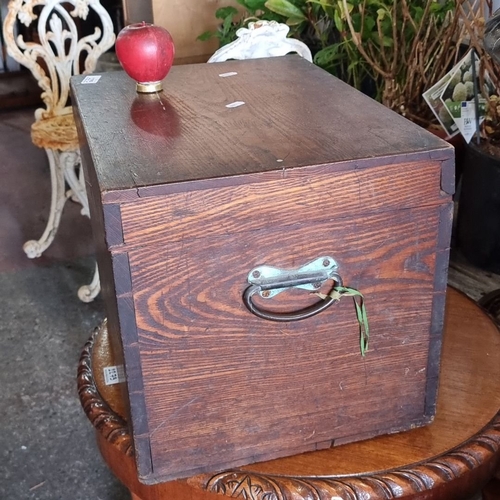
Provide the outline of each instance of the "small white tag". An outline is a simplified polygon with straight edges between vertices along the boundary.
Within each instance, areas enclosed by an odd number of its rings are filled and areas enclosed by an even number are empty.
[[[235,108],[241,106],[245,104],[245,102],[241,101],[236,101],[232,103],[226,105],[227,108]]]
[[[100,79],[102,75],[87,75],[81,82],[81,84],[93,84],[97,83]]]
[[[125,382],[125,377],[124,368],[122,364],[117,366],[111,366],[103,368],[104,376],[106,385],[112,385],[120,383]]]
[[[469,143],[472,138],[476,132],[476,119],[475,106],[473,101],[462,101],[460,109],[460,117],[454,119],[458,127],[466,142]]]
[[[224,78],[233,76],[237,75],[237,72],[229,72],[225,73],[219,74],[219,78],[220,77]]]

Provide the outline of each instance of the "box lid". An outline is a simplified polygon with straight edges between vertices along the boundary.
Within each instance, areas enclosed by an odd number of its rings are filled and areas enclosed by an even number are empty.
[[[99,184],[102,192],[269,172],[276,172],[281,176],[290,168],[398,155],[400,164],[406,156],[436,150],[451,149],[448,144],[300,57],[294,56],[173,67],[164,82],[164,92],[146,95],[136,93],[134,82],[123,72],[104,73],[96,84],[82,84],[83,75],[72,78],[72,90],[87,137],[88,144],[95,161]]]

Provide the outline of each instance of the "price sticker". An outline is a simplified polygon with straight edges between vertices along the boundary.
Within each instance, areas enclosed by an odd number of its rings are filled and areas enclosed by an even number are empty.
[[[87,75],[81,82],[81,84],[93,84],[97,83],[100,79],[102,75]]]
[[[112,385],[120,383],[125,382],[126,379],[123,365],[119,365],[115,366],[111,366],[103,368],[105,383],[107,385]]]

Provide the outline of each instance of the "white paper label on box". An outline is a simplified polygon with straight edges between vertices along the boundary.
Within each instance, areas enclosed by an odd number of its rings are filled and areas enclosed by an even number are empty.
[[[87,75],[81,82],[81,84],[93,84],[97,83],[100,79],[102,75]]]

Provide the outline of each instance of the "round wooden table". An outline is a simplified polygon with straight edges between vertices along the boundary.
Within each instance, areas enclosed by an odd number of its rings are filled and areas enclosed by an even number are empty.
[[[466,499],[480,490],[491,480],[500,464],[500,334],[496,326],[478,306],[459,292],[449,288],[448,293],[437,414],[434,422],[426,427],[323,450],[251,465],[219,473],[200,475],[187,479],[147,486],[138,482],[134,461],[132,440],[124,417],[126,413],[118,385],[105,386],[102,367],[114,365],[109,349],[106,324],[100,326],[86,345],[79,365],[78,388],[83,408],[95,428],[100,451],[109,467],[131,492],[134,500],[218,500],[221,494],[229,497],[256,500],[383,500],[397,498],[417,500],[447,499],[454,500]],[[483,491],[484,499],[500,499],[500,485],[494,480]]]

